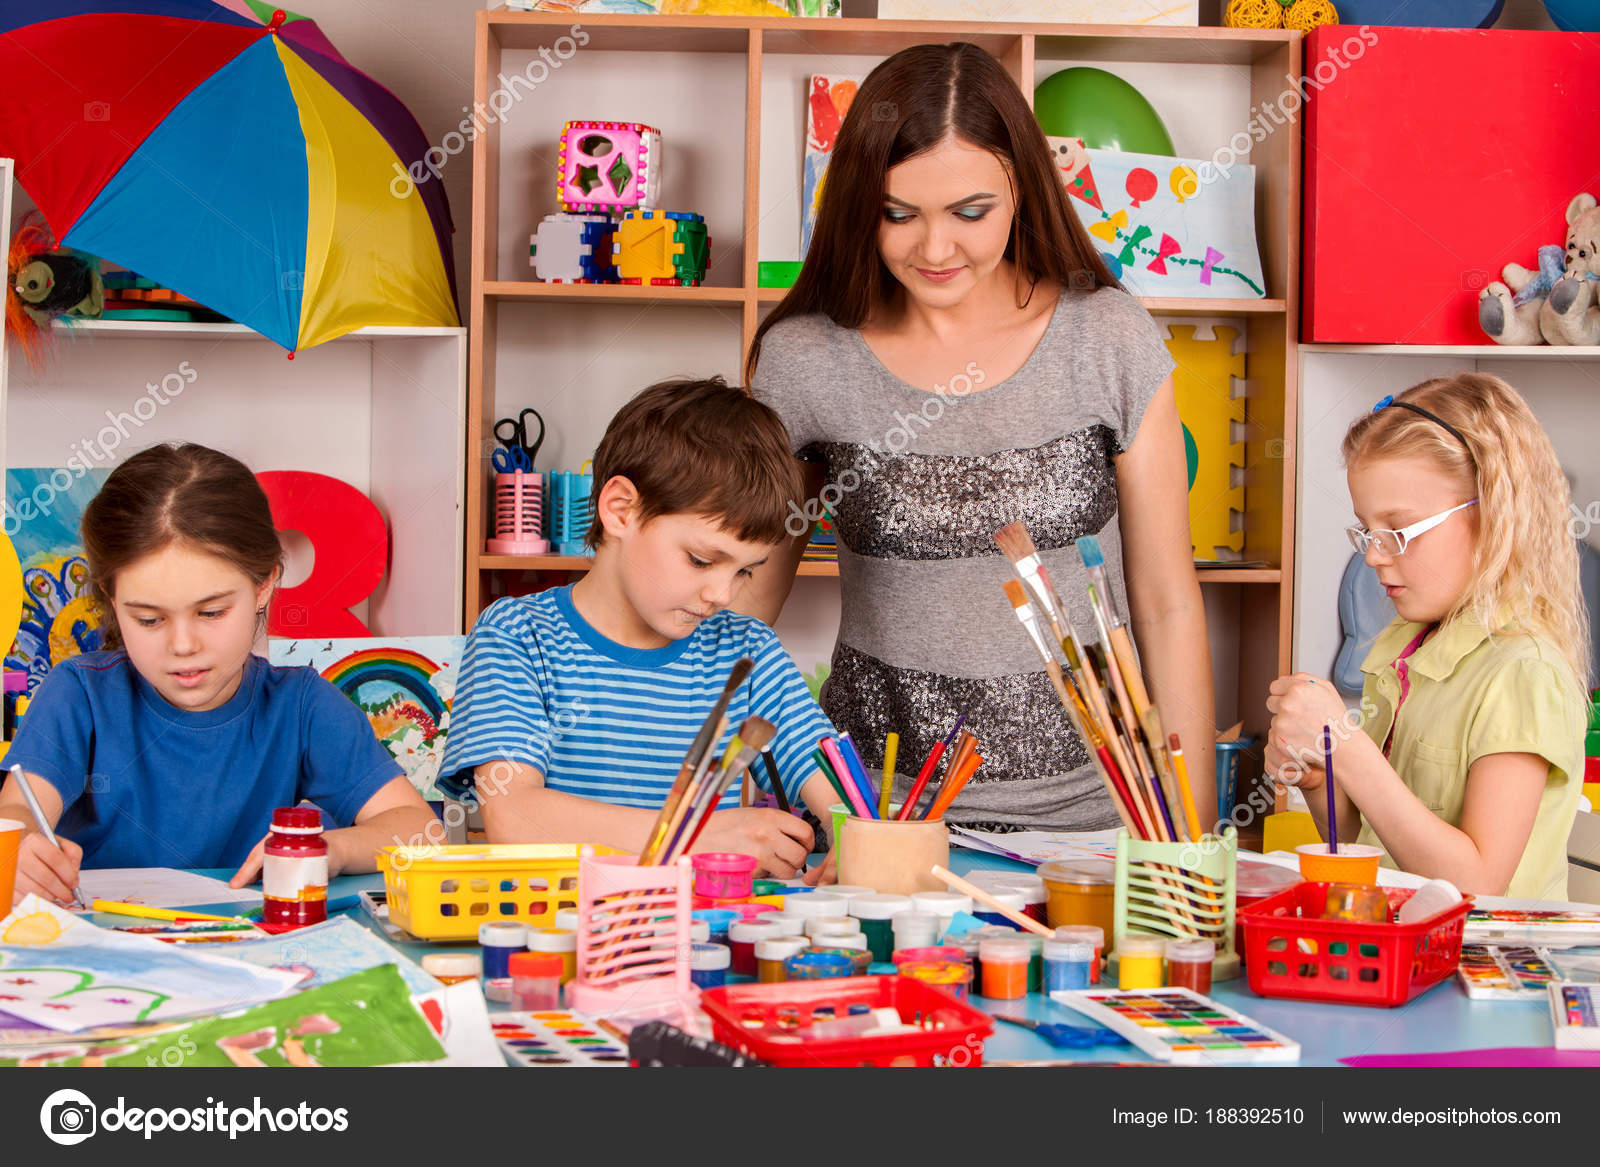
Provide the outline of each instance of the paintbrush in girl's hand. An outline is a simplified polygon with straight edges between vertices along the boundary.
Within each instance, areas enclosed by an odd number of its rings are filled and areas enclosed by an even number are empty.
[[[666,862],[670,863],[689,852],[712,815],[723,794],[733,782],[738,779],[768,745],[776,734],[776,726],[760,717],[749,717],[743,724],[724,758],[721,769],[710,777],[697,794],[697,805],[691,809],[679,839],[670,850]]]
[[[679,773],[668,793],[661,812],[640,854],[639,865],[648,866],[653,864],[665,844],[682,800],[703,761],[719,737],[727,709],[735,692],[745,683],[755,663],[752,658],[744,657],[735,662],[721,695],[703,723],[682,763]]]

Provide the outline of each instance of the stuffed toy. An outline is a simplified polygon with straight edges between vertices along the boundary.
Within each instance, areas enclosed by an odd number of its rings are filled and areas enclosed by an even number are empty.
[[[37,367],[43,358],[51,324],[55,319],[69,316],[99,317],[104,307],[104,285],[95,265],[75,252],[59,249],[48,228],[32,216],[18,230],[9,250],[6,298],[6,323],[32,364]]]
[[[1491,339],[1502,345],[1600,345],[1600,261],[1600,202],[1587,192],[1574,198],[1566,211],[1568,230],[1565,248],[1552,244],[1539,248],[1537,271],[1512,263],[1503,269],[1504,282],[1490,283],[1480,295],[1479,322]]]

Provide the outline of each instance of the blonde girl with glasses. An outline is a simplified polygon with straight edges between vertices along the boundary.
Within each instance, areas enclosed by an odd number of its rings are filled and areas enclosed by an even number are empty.
[[[1580,799],[1587,709],[1589,626],[1580,588],[1578,551],[1569,527],[1570,492],[1553,447],[1521,395],[1497,377],[1475,373],[1425,382],[1379,405],[1350,427],[1341,448],[1358,525],[1347,532],[1395,604],[1397,617],[1377,638],[1364,664],[1361,732],[1348,732],[1344,702],[1328,682],[1302,674],[1279,678],[1270,688],[1266,770],[1278,780],[1301,787],[1324,839],[1328,834],[1326,798],[1310,794],[1324,785],[1322,727],[1332,725],[1338,839],[1380,845],[1387,865],[1454,883],[1464,892],[1554,900],[1566,898],[1566,843]]]

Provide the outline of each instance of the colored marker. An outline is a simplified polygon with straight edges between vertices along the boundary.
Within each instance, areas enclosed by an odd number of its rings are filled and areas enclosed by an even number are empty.
[[[876,793],[873,789],[862,758],[850,735],[847,731],[839,737],[840,750],[853,779],[861,791],[863,800],[872,816],[879,817],[875,812]]]
[[[899,735],[891,731],[886,737],[878,812],[880,818],[888,819],[898,749]]]

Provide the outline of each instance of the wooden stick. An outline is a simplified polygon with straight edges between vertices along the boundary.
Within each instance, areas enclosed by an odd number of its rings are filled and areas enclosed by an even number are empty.
[[[987,892],[938,865],[931,867],[931,874],[953,888],[979,902],[1023,928],[1047,938],[1054,938],[1054,930],[1021,913],[1017,912],[1001,903]]]

